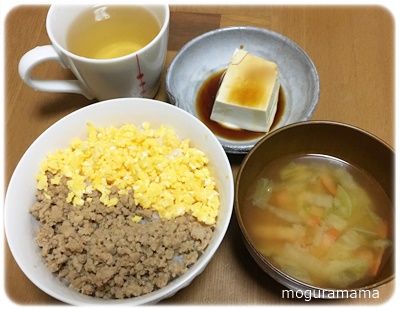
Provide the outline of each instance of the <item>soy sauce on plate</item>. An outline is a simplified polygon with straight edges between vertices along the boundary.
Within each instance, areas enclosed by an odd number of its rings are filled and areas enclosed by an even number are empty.
[[[221,77],[227,69],[223,69],[214,73],[206,79],[200,88],[196,100],[196,111],[199,118],[216,136],[230,140],[245,141],[262,137],[266,133],[262,132],[257,132],[240,129],[234,129],[226,127],[221,124],[210,119],[211,114],[216,96],[219,86]],[[277,125],[281,119],[286,105],[284,90],[280,87],[276,114],[270,130],[273,130]]]

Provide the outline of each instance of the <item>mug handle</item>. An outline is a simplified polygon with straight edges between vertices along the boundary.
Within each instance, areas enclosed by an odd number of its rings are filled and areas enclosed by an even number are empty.
[[[50,92],[62,92],[82,94],[89,99],[95,98],[79,80],[60,80],[38,79],[32,78],[30,74],[32,69],[37,65],[43,62],[50,61],[57,61],[63,68],[67,68],[67,67],[61,57],[57,52],[52,45],[47,45],[43,46],[39,46],[25,53],[20,60],[18,69],[21,78],[28,86],[35,90]]]

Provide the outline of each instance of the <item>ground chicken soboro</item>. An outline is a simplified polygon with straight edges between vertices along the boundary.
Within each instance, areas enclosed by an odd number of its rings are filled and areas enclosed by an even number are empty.
[[[37,203],[29,210],[40,223],[36,239],[49,269],[68,281],[73,288],[84,294],[105,298],[125,298],[142,295],[165,286],[173,279],[183,274],[198,258],[208,245],[211,239],[219,206],[219,196],[207,167],[207,161],[202,153],[189,147],[188,141],[179,141],[173,132],[164,128],[152,130],[147,123],[140,129],[125,126],[124,131],[114,128],[96,129],[89,123],[89,136],[87,141],[74,140],[68,150],[49,155],[42,165],[38,178]],[[178,170],[173,183],[170,174],[160,175],[166,171],[170,171],[177,162]],[[112,174],[104,170],[99,174],[99,169],[108,169],[111,164],[116,173]],[[112,163],[108,162],[110,147],[114,152]],[[158,175],[153,172],[158,170],[152,167],[157,161],[160,165]],[[143,179],[146,183],[146,188],[138,186]],[[121,135],[129,136],[129,141],[121,139]],[[123,183],[116,180],[118,175],[123,177]],[[179,195],[185,191],[184,200]],[[144,179],[136,176],[145,174]],[[154,161],[145,161],[151,157]],[[121,156],[117,159],[116,153]]]

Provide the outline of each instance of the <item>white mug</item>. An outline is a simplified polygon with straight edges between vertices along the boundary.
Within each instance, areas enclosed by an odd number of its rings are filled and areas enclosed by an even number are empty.
[[[156,18],[160,25],[160,32],[150,43],[135,53],[116,58],[106,59],[92,59],[79,56],[70,52],[65,45],[68,31],[75,18],[90,7],[90,5],[52,5],[49,10],[46,21],[47,32],[52,45],[40,46],[28,51],[21,59],[19,63],[19,73],[24,82],[33,89],[40,91],[78,93],[83,95],[90,99],[96,98],[102,100],[125,97],[136,97],[153,98],[156,94],[160,85],[162,71],[165,64],[168,36],[170,11],[167,4],[159,5],[144,5]],[[30,74],[32,69],[40,63],[47,61],[56,61],[64,68],[69,68],[77,78],[77,80],[54,80],[33,78]]]

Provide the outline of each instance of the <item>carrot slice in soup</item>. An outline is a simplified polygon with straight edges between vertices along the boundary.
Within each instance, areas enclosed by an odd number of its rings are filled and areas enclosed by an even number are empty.
[[[322,183],[329,193],[335,196],[337,191],[337,188],[331,176],[327,175],[328,174],[324,174],[320,176],[320,179]]]

